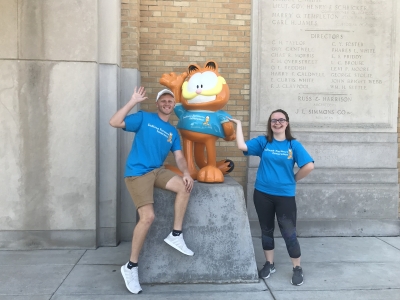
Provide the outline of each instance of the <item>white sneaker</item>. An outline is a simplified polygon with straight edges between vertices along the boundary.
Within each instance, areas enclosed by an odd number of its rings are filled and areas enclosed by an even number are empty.
[[[194,254],[194,252],[188,248],[187,247],[183,238],[183,234],[182,233],[178,236],[173,236],[171,231],[171,233],[164,239],[165,242],[177,250],[188,256],[193,256]]]
[[[127,268],[127,264],[126,264],[121,267],[121,272],[125,282],[127,288],[130,292],[134,294],[138,294],[142,292],[142,291],[141,287],[139,283],[138,272],[138,267],[133,267],[135,268],[129,269]]]

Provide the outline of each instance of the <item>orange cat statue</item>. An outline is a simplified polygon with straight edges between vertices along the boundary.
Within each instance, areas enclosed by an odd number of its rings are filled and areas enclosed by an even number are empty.
[[[230,95],[229,88],[225,80],[218,72],[218,66],[216,62],[212,61],[207,61],[202,69],[198,64],[189,64],[188,71],[178,75],[174,73],[167,74],[163,74],[160,80],[161,84],[167,87],[174,93],[175,97],[176,105],[174,110],[179,119],[177,127],[181,134],[183,142],[183,151],[188,164],[188,168],[192,178],[200,182],[213,183],[219,183],[224,182],[224,175],[232,171],[234,166],[231,160],[216,161],[216,141],[221,138],[227,141],[233,141],[236,137],[235,131],[232,123],[227,119],[232,117],[221,109],[227,104]],[[181,174],[178,168],[168,165],[166,167],[174,171],[179,174]],[[199,166],[199,170],[195,167]]]

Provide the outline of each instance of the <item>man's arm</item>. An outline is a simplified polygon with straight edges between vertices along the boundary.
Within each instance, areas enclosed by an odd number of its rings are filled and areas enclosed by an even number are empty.
[[[193,180],[189,173],[186,160],[181,150],[177,150],[173,152],[177,166],[182,173],[183,173],[182,178],[184,182],[186,189],[187,192],[191,192],[191,191],[193,187]]]
[[[146,92],[144,88],[145,87],[140,87],[137,91],[137,87],[135,87],[134,92],[131,98],[128,103],[115,113],[110,120],[109,123],[112,127],[119,128],[125,128],[125,124],[124,120],[128,113],[135,107],[137,103],[144,101],[148,97],[145,97]]]

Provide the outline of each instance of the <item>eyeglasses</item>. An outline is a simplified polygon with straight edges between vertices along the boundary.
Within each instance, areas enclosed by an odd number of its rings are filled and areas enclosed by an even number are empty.
[[[278,122],[281,124],[285,123],[287,120],[282,118],[278,119],[271,119],[271,123],[276,124]]]

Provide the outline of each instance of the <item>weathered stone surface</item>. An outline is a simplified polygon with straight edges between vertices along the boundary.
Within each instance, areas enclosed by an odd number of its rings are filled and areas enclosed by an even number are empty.
[[[399,233],[398,207],[397,135],[390,133],[318,133],[296,132],[295,136],[306,148],[314,158],[316,169],[298,184],[296,198],[298,210],[298,233],[304,236],[314,236],[335,235],[335,229],[338,236],[349,235],[395,235]],[[253,193],[259,159],[258,157],[251,157],[248,178],[247,193],[249,218],[257,225],[257,216],[253,202]],[[260,132],[253,132],[251,137],[259,136]],[[252,227],[252,232],[258,231],[257,226]],[[295,172],[299,169],[295,167]]]
[[[250,138],[266,133],[270,113],[279,108],[289,113],[291,130],[315,160],[315,170],[298,185],[296,198],[298,207],[299,231],[306,236],[325,235],[339,235],[394,235],[398,233],[398,164],[397,117],[399,72],[398,49],[398,5],[396,0],[381,1],[327,0],[320,3],[313,1],[301,1],[294,3],[287,1],[272,1],[261,0],[252,2],[252,86],[250,132]],[[260,161],[258,157],[250,157],[249,162],[247,192],[249,219],[256,222],[257,218],[252,198],[257,168]]]
[[[108,126],[109,114],[117,111],[119,99],[120,24],[120,12],[121,2],[117,0],[59,0],[0,0],[0,59],[13,59],[0,61],[0,90],[1,96],[0,115],[0,139],[5,142],[0,144],[0,163],[4,167],[0,174],[0,189],[7,197],[0,199],[0,229],[7,233],[2,247],[69,247],[58,238],[50,241],[52,231],[58,237],[64,236],[68,242],[68,230],[76,240],[70,243],[76,247],[92,247],[97,243],[118,244],[120,214],[117,200],[120,185],[117,131]],[[28,232],[36,232],[31,239]],[[108,64],[98,66],[99,61]],[[99,162],[99,155],[104,159]]]
[[[97,39],[98,33],[98,21],[97,0],[83,0],[79,1],[61,0],[57,1],[45,0],[23,0],[18,2],[19,53],[19,58],[24,59],[57,60],[72,61],[97,61],[98,49]]]
[[[134,137],[134,133],[126,132],[119,129],[119,137],[120,157],[119,166],[120,204],[120,238],[124,241],[132,239],[132,235],[133,229],[136,223],[136,209],[129,193],[125,185],[124,179],[124,175],[126,159],[130,151]],[[129,101],[134,91],[135,86],[141,86],[140,77],[140,72],[136,69],[128,69],[124,68],[121,69],[120,98],[119,107],[121,107]],[[132,109],[130,113],[134,113],[140,110],[140,105],[138,105]]]
[[[318,168],[363,168],[368,169],[391,168],[396,169],[397,165],[397,155],[398,149],[397,143],[345,143],[334,142],[336,143],[303,142],[299,140],[315,160],[315,166]],[[258,157],[253,156],[249,158],[249,167],[258,167],[259,161]]]
[[[298,218],[311,219],[354,219],[365,218],[390,219],[397,220],[398,188],[398,184],[302,184],[297,185],[297,193],[296,198],[298,213]],[[250,201],[248,205],[249,215],[254,219],[258,218],[252,202],[254,187],[249,184],[247,196]]]
[[[17,35],[18,30],[17,24],[18,24],[17,20],[18,10],[17,0],[0,0],[0,59],[10,59],[17,58],[18,54],[18,42]]]
[[[322,168],[313,170],[312,173],[305,178],[300,181],[299,184],[311,183],[318,184],[330,184],[333,182],[337,184],[383,184],[387,183],[392,184],[398,184],[398,173],[396,169],[375,169],[372,171],[369,169],[334,169]],[[248,175],[248,182],[253,185],[256,178],[257,168],[250,168]],[[295,168],[295,172],[297,172],[298,168]]]
[[[98,224],[100,232],[98,244],[104,246],[115,246],[118,244],[117,229],[118,218],[117,214],[118,210],[118,192],[119,188],[118,181],[119,172],[118,167],[119,158],[118,145],[118,131],[109,125],[109,121],[113,114],[119,109],[118,105],[119,95],[119,67],[116,65],[99,64],[99,158],[99,220]],[[115,237],[110,236],[113,232]]]
[[[8,142],[0,144],[0,165],[5,166],[0,173],[0,189],[5,196],[0,203],[0,230],[94,230],[96,226],[96,133],[96,81],[97,65],[90,63],[41,62],[25,61],[0,61],[0,90],[4,91],[3,105],[0,109],[3,124],[0,128],[0,139]]]
[[[297,235],[303,237],[349,237],[369,237],[373,236],[388,237],[398,237],[400,234],[400,221],[397,219],[346,219],[338,218],[336,219],[316,219],[312,220],[302,219],[298,219],[297,224]],[[250,223],[252,235],[258,237],[262,236],[258,220],[252,220]],[[275,229],[274,236],[281,236],[279,229],[278,224],[275,224]]]
[[[259,0],[252,2],[252,82],[251,131],[262,131],[266,127],[270,111],[279,108],[285,109],[289,114],[293,127],[300,131],[331,132],[397,132],[397,113],[399,68],[396,18],[398,14],[396,0],[380,1],[337,0],[313,1],[299,1],[295,2]]]
[[[5,249],[9,250],[14,249],[20,250],[45,249],[94,249],[96,246],[96,230],[0,230],[0,249]]]
[[[105,64],[113,64],[120,65],[121,55],[120,56],[121,48],[121,1],[117,0],[98,0],[99,18],[99,53],[98,62]]]
[[[173,208],[175,193],[158,189],[154,192],[156,218],[147,236],[139,261],[144,268],[139,269],[139,275],[142,283],[190,283],[213,282],[217,283],[228,282],[258,282],[258,277],[249,224],[246,211],[242,187],[227,175],[223,184],[208,184],[196,182],[190,200],[185,218],[183,232],[187,246],[196,253],[193,257],[185,256],[162,241],[172,231],[173,217]]]

